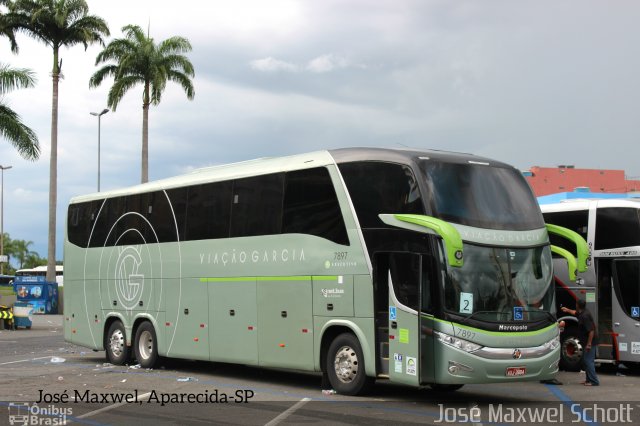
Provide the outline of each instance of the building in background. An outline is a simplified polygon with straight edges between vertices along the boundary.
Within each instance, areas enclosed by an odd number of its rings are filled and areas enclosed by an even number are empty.
[[[544,167],[534,166],[523,173],[529,184],[537,197],[551,194],[576,191],[576,189],[594,193],[627,193],[640,191],[640,180],[627,180],[624,170],[577,169],[572,165],[561,165],[556,167]]]

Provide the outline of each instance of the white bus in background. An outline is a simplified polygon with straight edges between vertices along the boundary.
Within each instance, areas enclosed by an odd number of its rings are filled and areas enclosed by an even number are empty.
[[[576,285],[570,282],[562,259],[558,259],[555,268],[557,317],[568,322],[561,336],[562,343],[561,364],[566,370],[578,370],[584,350],[577,337],[578,329],[574,317],[567,317],[559,310],[562,305],[573,309],[577,299],[585,299],[598,327],[599,343],[597,349],[596,361],[602,363],[623,363],[629,368],[640,369],[640,198],[623,198],[613,199],[611,194],[586,193],[580,195],[585,198],[546,203],[544,197],[539,198],[545,222],[568,228],[578,233],[587,240],[595,267],[583,274]],[[560,246],[566,246],[565,242],[551,235],[551,242]],[[621,198],[627,194],[618,194]]]
[[[46,264],[43,266],[38,266],[34,268],[24,269],[20,269],[16,271],[16,276],[46,276],[47,268]],[[56,265],[56,281],[59,287],[63,286],[63,265]]]

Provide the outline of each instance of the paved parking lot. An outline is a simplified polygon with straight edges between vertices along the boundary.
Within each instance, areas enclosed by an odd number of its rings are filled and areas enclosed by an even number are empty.
[[[444,424],[448,423],[519,424],[589,424],[591,419],[600,424],[640,423],[640,376],[625,369],[619,370],[625,376],[617,376],[615,370],[600,371],[601,387],[582,387],[583,374],[563,372],[558,375],[564,386],[523,383],[466,386],[458,392],[446,394],[381,383],[365,398],[322,394],[319,375],[206,362],[172,361],[162,368],[146,370],[130,366],[114,366],[106,363],[103,352],[95,352],[63,342],[62,316],[37,316],[31,330],[0,330],[0,424],[61,424],[155,424],[224,424],[228,425],[325,424]],[[26,413],[34,423],[24,423]]]

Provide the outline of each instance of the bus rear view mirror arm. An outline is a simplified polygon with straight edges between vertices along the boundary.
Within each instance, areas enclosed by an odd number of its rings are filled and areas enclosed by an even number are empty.
[[[548,232],[564,238],[572,242],[576,245],[577,261],[577,272],[585,272],[590,264],[590,250],[584,238],[574,231],[563,227],[551,224],[545,224]],[[556,253],[561,255],[564,257],[561,253],[557,252]]]
[[[569,275],[571,281],[577,281],[577,277],[578,263],[575,257],[568,251],[560,247],[551,244],[551,251],[565,258],[567,262]]]
[[[444,240],[448,263],[452,267],[463,267],[463,245],[461,237],[458,231],[454,226],[447,222],[430,216],[411,214],[380,214],[379,216],[382,221],[388,225],[409,230],[434,234],[438,235]]]

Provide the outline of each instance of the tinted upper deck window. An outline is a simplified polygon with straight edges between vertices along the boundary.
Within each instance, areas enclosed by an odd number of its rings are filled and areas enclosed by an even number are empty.
[[[640,245],[640,229],[639,210],[636,208],[598,208],[596,215],[596,223],[595,250],[623,247],[636,246]]]
[[[512,168],[492,167],[487,165],[450,163],[425,160],[420,162],[429,193],[429,203],[434,216],[450,222],[479,228],[522,231],[543,228],[544,222],[537,202],[529,186],[519,171]]]
[[[283,198],[283,189],[284,173],[278,173],[234,180],[232,200],[231,237],[240,237],[279,234],[281,230]]]
[[[283,214],[282,233],[299,233],[313,235],[330,240],[339,244],[348,245],[349,243],[345,225],[336,194],[328,170],[324,168],[315,168],[296,171],[286,173]]]
[[[552,224],[564,227],[578,233],[586,240],[588,231],[588,220],[589,214],[588,210],[578,210],[576,211],[569,211],[544,213],[543,216],[546,223]],[[549,233],[549,237],[551,244],[558,246],[567,250],[572,253],[576,252],[576,245],[566,238]]]
[[[345,182],[355,209],[361,228],[388,228],[379,218],[378,214],[424,214],[424,208],[421,196],[415,176],[408,166],[398,164],[381,162],[355,162],[339,164],[339,168]]]

